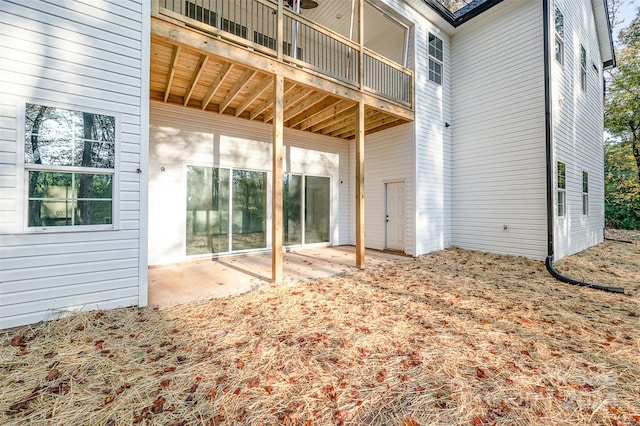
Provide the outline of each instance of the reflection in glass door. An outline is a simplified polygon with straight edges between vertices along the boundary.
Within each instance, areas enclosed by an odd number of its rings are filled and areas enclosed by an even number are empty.
[[[186,255],[191,256],[267,248],[266,222],[267,214],[267,176],[265,172],[194,166],[188,165],[187,170],[186,243]],[[283,244],[287,246],[330,242],[330,178],[285,174],[283,178]]]
[[[266,248],[266,172],[233,170],[233,194],[232,215],[233,219],[232,230],[232,251],[262,248]]]
[[[305,244],[329,242],[330,226],[330,179],[326,177],[305,176],[305,183]]]
[[[283,244],[286,246],[302,244],[302,224],[301,220],[302,216],[301,206],[302,196],[302,176],[289,174],[284,174],[283,179]]]
[[[229,251],[229,169],[223,169],[206,167],[188,166],[187,171],[186,252],[186,255],[193,255],[224,252]]]

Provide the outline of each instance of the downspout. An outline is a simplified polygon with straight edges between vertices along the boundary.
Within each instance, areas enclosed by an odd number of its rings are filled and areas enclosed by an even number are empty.
[[[551,86],[551,60],[550,31],[550,10],[549,6],[550,0],[543,0],[543,26],[544,78],[545,108],[545,132],[546,154],[546,166],[547,173],[546,177],[547,199],[547,250],[548,252],[545,264],[547,270],[553,277],[562,282],[577,286],[591,288],[608,292],[624,294],[624,288],[603,286],[583,282],[571,279],[560,274],[553,268],[554,254],[554,224],[555,212],[553,206],[553,198],[554,192],[553,178],[555,170],[553,159],[552,130],[552,109]]]

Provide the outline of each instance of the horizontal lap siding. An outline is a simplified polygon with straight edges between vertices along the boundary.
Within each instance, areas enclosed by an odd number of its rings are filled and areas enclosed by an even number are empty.
[[[497,6],[465,25],[453,38],[452,68],[453,92],[451,130],[453,135],[452,152],[452,231],[453,244],[463,248],[543,259],[546,253],[546,217],[543,48],[542,7],[539,2],[527,0],[504,6]]]
[[[272,125],[159,103],[154,101],[151,105],[150,162],[150,189],[149,264],[156,265],[185,261],[186,205],[186,165],[215,166],[238,169],[246,169],[271,172]],[[331,177],[332,216],[331,243],[335,245],[349,243],[349,219],[352,214],[349,203],[350,184],[349,142],[340,139],[321,136],[310,133],[285,129],[283,172]],[[269,173],[267,199],[271,202],[271,178]],[[271,222],[267,221],[267,241],[270,241]]]
[[[391,182],[405,182],[405,201],[406,208],[405,225],[405,251],[409,254],[413,254],[413,213],[414,209],[413,196],[413,125],[409,123],[367,136],[365,141],[365,221],[366,247],[382,250],[386,248],[385,230],[386,200],[385,184]]]
[[[141,278],[141,249],[144,245],[140,210],[145,193],[137,168],[145,169],[142,136],[145,132],[144,116],[148,95],[142,92],[148,66],[143,59],[149,47],[143,23],[149,20],[149,7],[144,2],[119,0],[98,2],[86,1],[45,1],[31,2],[0,0],[0,38],[0,72],[2,76],[0,104],[0,250],[0,329],[50,319],[76,309],[111,308],[138,304],[145,278]],[[23,160],[19,158],[23,121],[24,105],[29,102],[116,115],[119,127],[118,181],[114,185],[119,220],[114,231],[25,233],[21,214],[25,202]]]
[[[444,122],[450,122],[451,88],[455,84],[451,72],[451,48],[449,37],[427,22],[422,22],[415,27],[415,69],[416,81],[415,104],[416,114],[414,136],[415,176],[415,256],[444,248],[449,245],[450,221],[449,176],[451,163],[450,152],[451,135]],[[443,40],[443,67],[442,86],[428,80],[428,35],[429,31]]]
[[[578,252],[603,241],[604,213],[604,182],[602,83],[601,59],[591,3],[587,0],[574,1],[558,0],[556,3],[564,15],[565,34],[564,45],[564,63],[561,67],[556,61],[552,59],[552,82],[554,155],[556,160],[566,163],[566,197],[567,213],[564,218],[556,218],[554,246],[555,259]],[[582,171],[589,172],[589,215],[582,215]],[[587,53],[587,90],[583,92],[580,85],[580,43],[584,46]],[[596,65],[598,71],[594,70],[592,64]]]

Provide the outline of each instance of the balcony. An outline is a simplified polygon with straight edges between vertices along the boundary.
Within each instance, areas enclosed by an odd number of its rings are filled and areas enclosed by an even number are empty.
[[[365,133],[372,133],[413,120],[413,74],[411,70],[392,61],[333,29],[325,27],[290,9],[287,4],[269,0],[155,0],[152,8],[151,99],[268,123],[273,121],[273,75],[284,75],[284,126],[345,139],[354,139],[356,131],[355,111],[360,100],[365,104]]]

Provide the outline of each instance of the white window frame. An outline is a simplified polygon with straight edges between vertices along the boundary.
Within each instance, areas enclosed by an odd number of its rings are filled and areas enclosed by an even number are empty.
[[[70,104],[50,102],[39,99],[24,99],[24,101],[16,104],[18,129],[17,134],[17,144],[18,192],[23,199],[16,210],[18,229],[25,233],[64,233],[119,230],[120,226],[119,214],[120,210],[120,196],[119,192],[120,174],[120,165],[121,115],[115,112],[80,106],[76,104]],[[48,107],[115,117],[114,169],[109,169],[75,166],[66,166],[34,164],[25,162],[26,110],[26,104],[33,104]],[[29,206],[29,171],[36,170],[50,172],[81,174],[107,174],[112,176],[112,195],[111,200],[112,206],[111,224],[72,225],[58,226],[29,226],[28,220]]]
[[[556,5],[554,11],[554,32],[555,36],[554,49],[554,56],[557,62],[562,66],[564,63],[564,15]],[[558,14],[560,17],[560,31],[558,31]]]
[[[588,177],[589,175],[587,171],[583,171],[582,174],[582,212],[583,216],[589,216],[589,200]]]
[[[428,62],[428,80],[438,85],[442,86],[444,78],[444,44],[443,40],[434,33],[428,32],[427,40]],[[442,46],[440,50],[441,59],[437,57],[437,45],[436,48],[436,55],[432,55],[431,50],[431,43],[429,39],[430,37],[434,37],[437,44],[438,40]],[[439,82],[431,77],[431,63],[440,66]]]
[[[566,194],[566,164],[557,160],[556,169],[556,175],[557,183],[556,181],[557,191],[557,216],[560,218],[566,217],[567,213]],[[560,174],[561,164],[564,170],[561,176],[561,172]]]

